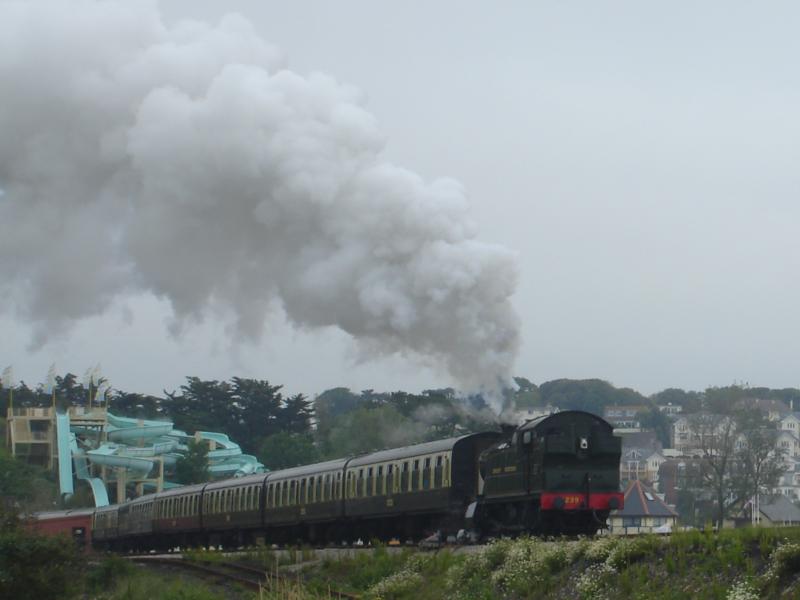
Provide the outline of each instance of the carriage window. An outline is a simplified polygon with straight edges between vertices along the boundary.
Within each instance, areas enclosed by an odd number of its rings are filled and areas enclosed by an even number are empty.
[[[440,454],[436,459],[436,465],[437,467],[441,467],[442,465],[443,458]]]
[[[307,481],[304,477],[300,482],[299,503],[304,505],[307,501]]]
[[[315,502],[316,489],[315,486],[315,478],[310,476],[309,480],[308,497],[308,502],[311,503]]]

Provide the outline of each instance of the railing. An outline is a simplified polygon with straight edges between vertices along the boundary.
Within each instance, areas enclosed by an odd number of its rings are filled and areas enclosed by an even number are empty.
[[[31,417],[52,418],[53,410],[51,407],[44,408],[34,407],[16,407],[7,409],[7,417]]]

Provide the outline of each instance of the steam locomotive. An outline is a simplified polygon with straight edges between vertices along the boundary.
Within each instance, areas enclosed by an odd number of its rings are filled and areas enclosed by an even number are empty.
[[[528,532],[534,534],[593,534],[604,526],[610,510],[622,508],[623,496],[619,489],[620,439],[612,435],[612,426],[594,414],[578,411],[566,411],[528,421],[510,434],[484,432],[257,475],[183,487],[141,497],[125,503],[94,509],[90,539],[96,548],[115,550],[160,550],[197,545],[237,547],[254,543],[323,543],[375,539],[419,540],[433,533],[446,537],[465,531],[477,536]],[[39,519],[55,518],[52,512]]]

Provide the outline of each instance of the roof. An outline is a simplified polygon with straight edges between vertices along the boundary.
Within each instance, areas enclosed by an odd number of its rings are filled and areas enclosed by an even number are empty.
[[[772,522],[779,522],[783,523],[788,522],[800,523],[800,508],[796,507],[786,496],[779,495],[771,500],[769,504],[761,504],[759,508],[759,512]]]
[[[269,482],[279,481],[285,479],[313,475],[320,473],[325,473],[339,471],[343,469],[347,459],[339,459],[330,461],[269,472],[266,476]]]
[[[158,499],[195,493],[201,491],[206,484],[207,483],[200,483],[198,484],[191,484],[173,488],[157,493]]]
[[[417,456],[431,454],[446,451],[452,449],[458,441],[459,441],[475,434],[469,434],[460,437],[434,441],[405,447],[387,450],[383,450],[354,458],[348,463],[348,468],[387,461],[392,461]]]
[[[95,508],[82,508],[78,509],[70,509],[62,511],[48,511],[33,513],[32,517],[37,520],[45,520],[66,518],[75,517],[82,517],[91,515],[95,512]]]
[[[570,423],[580,420],[590,422],[594,422],[601,425],[609,430],[613,430],[613,426],[598,415],[584,411],[574,410],[567,410],[549,415],[544,415],[533,419],[520,426],[518,430],[520,431],[537,429],[551,423],[558,424],[563,422]]]
[[[209,490],[221,488],[246,486],[256,484],[261,484],[266,477],[266,473],[259,473],[237,478],[229,478],[206,483],[206,484],[197,484],[201,486],[206,485],[206,489]]]
[[[614,513],[616,516],[627,517],[643,517],[647,516],[664,517],[677,517],[678,513],[657,496],[653,490],[643,484],[638,480],[633,480],[629,484],[624,493],[624,508]]]
[[[648,448],[651,450],[662,450],[662,445],[658,438],[657,434],[653,431],[639,431],[637,432],[631,432],[619,433],[622,440],[623,451],[628,448]]]

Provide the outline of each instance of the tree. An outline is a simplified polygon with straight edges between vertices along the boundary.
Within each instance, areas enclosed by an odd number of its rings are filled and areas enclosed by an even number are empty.
[[[650,406],[645,410],[638,413],[637,417],[642,428],[653,430],[664,448],[670,447],[670,434],[672,427],[672,421],[662,412],[655,406]]]
[[[703,402],[703,410],[713,413],[720,414],[728,414],[732,412],[740,401],[748,397],[753,397],[751,391],[747,388],[735,385],[722,387],[710,387],[705,390]]]
[[[175,471],[175,481],[185,485],[205,482],[209,480],[208,459],[208,445],[203,441],[190,440],[188,444],[188,450],[184,455],[177,460]]]
[[[205,430],[222,431],[233,433],[239,421],[239,416],[232,406],[233,401],[231,391],[231,387],[227,382],[211,381],[203,381],[196,377],[187,377],[187,383],[180,387],[181,394],[167,394],[168,400],[164,405],[176,428],[186,431],[201,431]]]
[[[282,408],[278,416],[278,421],[280,429],[291,433],[306,433],[310,431],[314,412],[313,404],[303,394],[297,394],[286,399]]]
[[[61,404],[67,406],[84,406],[87,402],[87,396],[88,392],[83,385],[77,383],[77,376],[71,373],[67,373],[64,377],[56,376],[56,396]]]
[[[539,391],[544,405],[552,404],[563,409],[584,410],[601,416],[605,407],[609,405],[630,405],[647,404],[646,398],[637,392],[629,388],[616,388],[610,383],[597,379],[580,380],[560,379],[541,384]]]
[[[703,394],[695,391],[687,391],[677,388],[668,388],[650,396],[651,402],[656,405],[666,405],[670,404],[683,407],[683,411],[688,414],[696,413],[701,411],[702,405]]]
[[[537,386],[524,377],[513,377],[519,389],[513,392],[512,396],[514,408],[531,408],[542,405],[542,396]]]
[[[745,408],[738,411],[736,415],[736,423],[739,434],[737,445],[737,456],[739,461],[741,474],[739,494],[743,499],[749,499],[754,497],[765,490],[770,490],[776,486],[785,469],[784,460],[784,451],[777,446],[778,433],[774,423],[770,422],[759,409],[752,408]]]
[[[706,484],[713,494],[715,506],[715,522],[720,528],[730,507],[753,497],[762,490],[774,488],[784,469],[782,451],[776,447],[777,433],[774,423],[769,422],[763,413],[757,408],[745,408],[733,409],[727,404],[720,404],[721,407],[729,407],[726,414],[699,413],[690,417],[689,424],[694,447],[702,453],[698,464],[698,477]]]
[[[147,419],[153,419],[164,416],[164,409],[160,398],[154,396],[136,393],[129,393],[121,391],[114,391],[109,398],[109,410],[118,414],[126,416]]]
[[[712,491],[715,501],[715,523],[720,529],[728,510],[735,500],[732,496],[734,486],[732,481],[735,468],[735,455],[737,435],[735,420],[731,414],[719,415],[707,413],[698,413],[690,418],[690,428],[694,447],[700,451],[699,477]]]
[[[282,410],[282,397],[280,393],[282,386],[278,385],[271,385],[265,380],[248,379],[233,377],[231,396],[233,403],[232,408],[236,414],[234,429],[228,432],[248,453],[256,453],[258,441],[279,431],[281,427],[280,419]]]
[[[313,438],[308,433],[294,433],[283,431],[267,437],[262,442],[258,455],[259,460],[270,470],[276,470],[314,463],[319,460],[319,454],[313,442]]]
[[[330,458],[341,457],[411,444],[423,441],[428,428],[424,425],[416,423],[399,412],[395,406],[385,405],[375,408],[362,408],[340,416],[335,422],[326,441],[326,449]]]
[[[9,598],[71,598],[79,595],[81,578],[75,574],[80,574],[84,560],[78,553],[77,546],[64,536],[46,536],[26,531],[13,514],[2,512],[0,516],[0,597]]]

